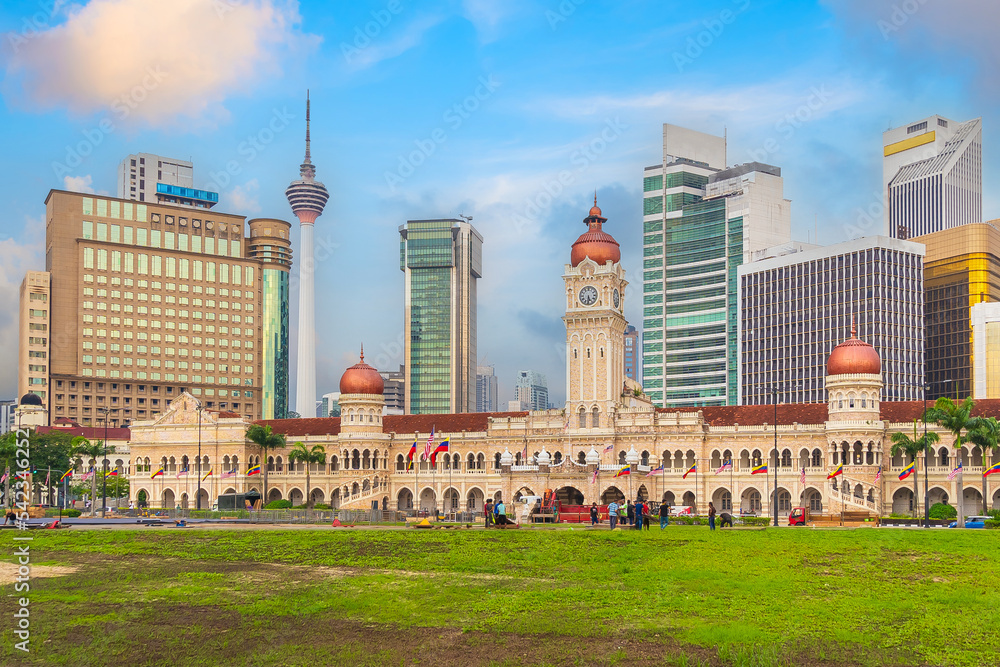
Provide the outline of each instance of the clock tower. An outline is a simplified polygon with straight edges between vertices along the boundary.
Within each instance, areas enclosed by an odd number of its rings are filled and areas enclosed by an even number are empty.
[[[624,365],[624,333],[627,323],[623,314],[626,288],[625,271],[620,262],[621,255],[619,243],[601,228],[606,220],[597,204],[595,195],[594,204],[584,222],[589,227],[572,246],[571,263],[565,266],[566,312],[564,319],[567,335],[567,414],[572,428],[610,427],[612,414],[622,403],[622,393],[625,382]]]

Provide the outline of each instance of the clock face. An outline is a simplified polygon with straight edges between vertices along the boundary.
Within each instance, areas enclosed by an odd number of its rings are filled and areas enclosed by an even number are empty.
[[[592,306],[597,302],[598,296],[597,290],[592,286],[586,286],[579,292],[579,299],[581,303],[586,306]]]
[[[613,292],[613,300],[614,306],[616,309],[620,307],[620,294],[617,288]]]

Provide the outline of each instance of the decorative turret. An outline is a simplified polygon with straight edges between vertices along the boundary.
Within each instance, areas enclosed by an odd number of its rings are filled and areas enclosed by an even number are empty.
[[[384,382],[377,370],[364,362],[363,346],[362,345],[359,363],[352,366],[345,371],[340,381],[341,433],[381,433],[383,411],[385,403],[383,394]]]
[[[827,367],[828,373],[825,384],[828,394],[828,420],[833,421],[880,421],[879,401],[883,384],[881,374],[881,363],[878,352],[869,344],[857,338],[856,324],[852,321],[850,337],[835,347],[828,358]]]

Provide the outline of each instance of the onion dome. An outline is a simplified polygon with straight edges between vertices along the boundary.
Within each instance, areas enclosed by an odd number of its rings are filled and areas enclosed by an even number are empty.
[[[586,455],[585,460],[586,464],[591,465],[600,465],[600,454],[592,447],[590,451]]]
[[[628,464],[637,464],[639,460],[639,455],[633,445],[626,454],[625,459]]]
[[[362,346],[360,358],[360,362],[349,368],[343,374],[339,385],[341,394],[353,394],[382,395],[384,390],[384,381],[376,369],[369,365],[364,363],[363,346]]]
[[[852,321],[851,337],[835,347],[828,358],[827,375],[860,374],[880,374],[881,370],[880,358],[873,346],[857,338],[856,333],[856,327]]]
[[[575,267],[588,257],[599,265],[603,265],[609,260],[616,263],[620,261],[621,257],[620,245],[612,236],[602,230],[602,224],[608,220],[602,216],[602,211],[597,205],[595,192],[594,206],[590,210],[588,217],[584,219],[584,223],[590,228],[580,236],[572,246],[571,255],[571,264]]]
[[[506,447],[504,453],[501,454],[500,461],[500,466],[508,466],[512,465],[514,460],[513,456]]]
[[[547,452],[543,446],[536,459],[536,463],[539,465],[549,465],[551,462],[551,455]]]
[[[42,399],[36,394],[29,392],[22,396],[19,402],[19,405],[24,406],[43,406]]]

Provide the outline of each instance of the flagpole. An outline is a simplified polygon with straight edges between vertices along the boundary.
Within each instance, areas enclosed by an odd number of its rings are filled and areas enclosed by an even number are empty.
[[[415,512],[415,517],[419,518],[420,505],[418,496],[419,482],[419,472],[420,454],[416,446],[416,442],[414,442],[414,460],[415,473],[414,496],[413,500]]]

